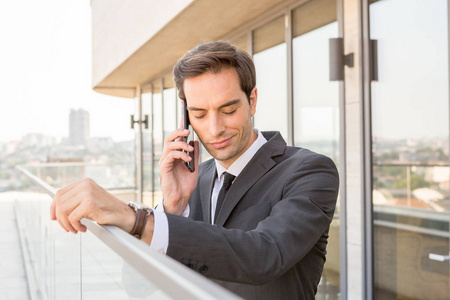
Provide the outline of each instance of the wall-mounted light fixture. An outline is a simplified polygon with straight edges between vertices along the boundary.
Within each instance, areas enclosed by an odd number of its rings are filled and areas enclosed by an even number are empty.
[[[344,80],[344,66],[347,66],[351,68],[354,67],[354,53],[344,54],[344,42],[343,38],[333,38],[329,40],[329,48],[330,70],[330,81],[340,81]],[[377,40],[370,40],[369,47],[369,68],[370,70],[369,75],[371,81],[378,81],[378,71],[377,48]]]
[[[144,120],[136,120],[134,119],[134,115],[129,116],[131,117],[131,129],[134,129],[134,125],[137,123],[139,124],[143,124],[145,125],[145,129],[148,129],[149,120],[148,115],[144,115]]]

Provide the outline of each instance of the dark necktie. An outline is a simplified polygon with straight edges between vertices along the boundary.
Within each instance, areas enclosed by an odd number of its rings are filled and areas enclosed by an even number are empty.
[[[217,204],[216,206],[214,222],[216,223],[218,215],[225,198],[228,191],[232,183],[236,176],[233,175],[226,172],[224,174],[224,179],[222,187],[219,192],[217,200]]]

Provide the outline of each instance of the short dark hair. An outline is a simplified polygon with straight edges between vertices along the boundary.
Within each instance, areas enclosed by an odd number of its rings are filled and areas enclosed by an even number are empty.
[[[230,43],[226,41],[214,41],[201,44],[189,51],[181,58],[177,62],[173,70],[174,81],[178,90],[179,99],[186,100],[183,87],[185,79],[195,77],[209,72],[215,74],[219,73],[222,69],[229,68],[234,68],[238,75],[241,89],[246,95],[250,103],[250,93],[256,85],[256,74],[254,64],[250,55],[243,51],[238,49]]]

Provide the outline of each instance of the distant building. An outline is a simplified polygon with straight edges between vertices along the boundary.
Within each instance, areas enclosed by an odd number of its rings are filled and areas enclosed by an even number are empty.
[[[96,138],[91,138],[90,141],[89,145],[91,150],[105,150],[114,148],[114,142],[111,137],[94,137]]]
[[[18,148],[20,143],[18,140],[14,140],[7,143],[2,146],[2,151],[3,155],[8,155],[15,152]]]
[[[89,112],[85,110],[81,109],[76,110],[72,109],[70,113],[69,136],[69,141],[70,145],[75,146],[87,146],[89,140],[90,134],[90,127]]]
[[[22,139],[21,143],[22,147],[35,147],[42,148],[47,146],[51,146],[55,144],[56,144],[56,138],[39,133],[31,133],[22,137]]]

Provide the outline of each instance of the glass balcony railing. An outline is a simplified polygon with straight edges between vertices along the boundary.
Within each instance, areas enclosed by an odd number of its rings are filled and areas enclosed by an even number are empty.
[[[446,162],[434,163],[378,163],[373,166],[373,213],[374,225],[373,229],[375,298],[384,299],[449,299],[449,282],[450,274],[448,264],[432,259],[437,256],[442,257],[448,254],[450,243],[449,221],[450,217],[449,186],[449,168]]]
[[[57,222],[50,221],[49,208],[56,189],[23,167],[17,167],[29,179],[27,191],[21,192],[15,203],[15,213],[17,218],[22,248],[24,256],[31,299],[240,299],[232,293],[174,260],[151,250],[148,245],[114,226],[102,226],[90,220],[85,219],[81,221],[89,230],[85,233],[74,235],[63,230]]]
[[[373,176],[374,180],[373,189],[374,219],[376,224],[395,224],[409,227],[410,228],[416,227],[422,230],[430,230],[436,233],[440,232],[448,237],[449,229],[449,217],[448,212],[450,211],[449,190],[449,168],[446,164],[397,163],[395,164],[384,163],[373,165]]]
[[[33,174],[45,182],[54,187],[59,188],[70,184],[82,178],[91,178],[106,189],[135,189],[135,163],[113,164],[79,162],[57,162],[55,163],[34,163],[23,166]]]

